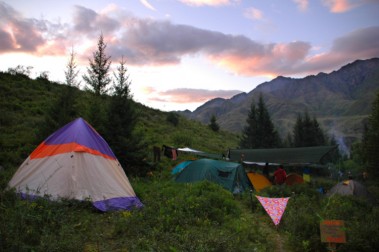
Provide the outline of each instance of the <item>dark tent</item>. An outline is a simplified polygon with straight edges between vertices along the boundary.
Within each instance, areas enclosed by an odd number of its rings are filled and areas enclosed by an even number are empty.
[[[219,160],[205,159],[200,159],[193,161],[189,164],[177,175],[176,180],[178,182],[191,183],[199,181],[206,180],[216,183],[220,185],[233,193],[238,193],[246,190],[251,188],[250,182],[245,172],[243,167],[239,163],[229,162]]]
[[[350,195],[364,198],[370,200],[368,201],[373,201],[373,198],[368,191],[364,185],[354,180],[346,180],[339,183],[334,186],[328,191],[326,195],[330,197],[336,194],[349,196]]]
[[[291,185],[300,184],[304,183],[304,181],[303,177],[298,174],[294,173],[291,173],[287,175],[285,182],[287,185]]]
[[[335,151],[338,151],[337,146],[317,146],[313,147],[289,148],[262,149],[230,149],[228,155],[228,156],[231,161],[235,161],[262,162],[266,162],[282,164],[323,164],[330,160]]]

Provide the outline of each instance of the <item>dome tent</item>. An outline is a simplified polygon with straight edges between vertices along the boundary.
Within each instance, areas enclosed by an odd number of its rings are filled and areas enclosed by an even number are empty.
[[[57,200],[63,198],[81,200],[90,200],[96,208],[102,211],[119,210],[130,210],[136,207],[142,207],[142,204],[136,195],[126,175],[114,154],[104,139],[97,133],[95,129],[82,118],[78,118],[61,128],[51,135],[36,148],[22,164],[11,179],[8,185],[13,188],[24,197],[30,198],[48,196],[53,200]]]
[[[250,182],[241,164],[237,163],[203,158],[193,161],[189,164],[178,174],[176,178],[176,182],[193,183],[199,181],[207,180],[218,184],[233,193],[239,193],[246,190],[251,188]]]
[[[373,203],[374,199],[365,186],[359,182],[355,180],[346,180],[341,182],[340,182],[334,186],[328,191],[326,195],[329,197],[334,195],[336,194],[340,195],[349,196],[349,195],[357,197],[361,197],[368,200],[369,201]]]

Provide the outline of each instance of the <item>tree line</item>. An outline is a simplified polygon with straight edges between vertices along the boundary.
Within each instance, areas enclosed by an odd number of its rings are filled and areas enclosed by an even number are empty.
[[[121,164],[128,172],[137,174],[144,171],[142,161],[146,151],[146,144],[143,140],[142,136],[135,131],[139,113],[130,90],[131,81],[128,72],[125,59],[122,57],[112,77],[110,70],[111,56],[106,55],[106,49],[107,45],[104,40],[103,34],[100,34],[97,43],[97,48],[89,59],[89,63],[86,74],[81,76],[86,85],[84,90],[89,91],[80,96],[79,84],[80,86],[79,73],[73,48],[71,50],[65,71],[65,82],[61,91],[57,97],[51,97],[51,102],[49,107],[45,108],[45,113],[43,122],[40,126],[38,140],[42,141],[53,132],[64,125],[79,117],[84,117],[107,141]],[[29,76],[31,72],[32,67],[17,66],[16,68],[9,68],[8,73],[15,75],[22,75]],[[42,72],[36,79],[49,81],[47,72]]]
[[[333,140],[329,140],[325,133],[323,131],[315,117],[312,119],[306,110],[303,114],[298,114],[292,133],[289,133],[286,139],[282,140],[274,126],[262,95],[260,94],[257,105],[253,99],[246,121],[246,125],[243,130],[240,145],[241,148],[255,149],[266,148],[297,147],[323,146],[322,145],[334,144]]]
[[[253,101],[246,120],[246,125],[243,130],[239,148],[257,149],[291,147],[306,147],[328,145],[337,145],[336,141],[333,136],[327,136],[323,130],[315,117],[311,118],[307,111],[297,116],[292,132],[288,134],[287,138],[284,142],[277,132],[274,125],[271,120],[270,115],[264,101],[262,93],[259,98],[258,105]],[[364,131],[361,141],[352,145],[352,160],[364,170],[366,170],[376,180],[379,176],[379,169],[377,169],[379,162],[379,91],[372,105],[372,111],[364,125]]]

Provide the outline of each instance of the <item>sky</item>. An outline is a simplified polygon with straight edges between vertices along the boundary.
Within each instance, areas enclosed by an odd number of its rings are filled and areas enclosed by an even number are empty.
[[[19,65],[33,67],[31,77],[35,78],[45,71],[50,80],[64,83],[70,52],[74,50],[80,85],[83,90],[87,86],[81,77],[87,73],[89,62],[97,48],[98,39],[101,33],[107,46],[105,52],[112,59],[111,72],[115,71],[123,58],[127,66],[133,99],[147,106],[165,111],[182,110],[188,109],[192,111],[209,100],[217,97],[228,98],[242,92],[249,92],[260,84],[280,76],[299,78],[324,72],[329,73],[358,59],[368,59],[379,56],[379,0],[119,0],[107,1],[103,0],[63,1],[41,0],[0,0],[0,71],[6,71]]]

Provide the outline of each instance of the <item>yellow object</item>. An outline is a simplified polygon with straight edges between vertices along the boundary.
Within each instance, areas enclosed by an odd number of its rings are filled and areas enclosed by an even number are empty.
[[[311,177],[310,174],[303,174],[303,179],[304,181],[309,183],[311,181]]]
[[[258,192],[263,189],[267,187],[272,185],[272,184],[264,175],[257,173],[252,172],[248,172],[247,175],[249,179],[253,185],[255,190]]]

